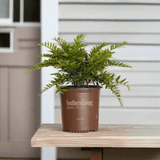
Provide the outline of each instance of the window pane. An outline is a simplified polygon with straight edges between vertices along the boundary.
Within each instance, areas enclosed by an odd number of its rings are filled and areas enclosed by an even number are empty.
[[[6,48],[10,48],[10,33],[0,33],[0,49],[1,47]]]
[[[24,0],[24,22],[40,22],[40,0]]]
[[[0,18],[9,18],[9,0],[0,0]]]
[[[14,7],[13,6],[14,10],[13,8],[13,13],[14,17],[13,15],[13,21],[16,22],[20,22],[20,0],[14,0],[14,5],[13,3]]]

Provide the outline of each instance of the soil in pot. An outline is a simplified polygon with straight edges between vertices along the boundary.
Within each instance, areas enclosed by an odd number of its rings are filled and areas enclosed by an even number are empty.
[[[66,89],[69,91],[64,91],[61,95],[61,109],[62,121],[63,131],[66,131],[78,133],[82,133],[92,131],[98,131],[99,115],[99,96],[100,88],[102,87],[97,87],[91,86],[88,88],[75,88],[71,86],[70,87],[66,87]]]

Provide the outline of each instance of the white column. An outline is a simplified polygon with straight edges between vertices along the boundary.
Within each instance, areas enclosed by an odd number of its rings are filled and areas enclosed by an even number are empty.
[[[52,38],[58,36],[58,0],[41,0],[41,41],[43,42],[48,41],[52,41]],[[52,88],[47,91],[41,94],[41,124],[46,123],[54,123],[55,119],[54,97],[54,93],[55,89],[53,88]],[[49,83],[50,82],[52,77],[50,74],[56,71],[55,70],[53,67],[46,67],[48,68],[43,68],[41,71],[41,89],[43,89],[45,85]],[[56,148],[50,148],[46,147],[48,148],[42,148],[41,151],[41,160],[56,160],[57,158],[56,152]],[[48,50],[44,47],[41,47],[41,53],[46,53],[47,51]],[[44,60],[42,57],[42,61]]]
[[[23,19],[24,15],[24,0],[20,0],[20,24],[23,24],[24,18]]]

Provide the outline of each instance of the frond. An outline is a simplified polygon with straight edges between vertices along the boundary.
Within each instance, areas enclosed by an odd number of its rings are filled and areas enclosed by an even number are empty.
[[[120,91],[117,87],[112,85],[113,86],[108,86],[108,87],[117,98],[121,106],[122,107],[123,107],[123,103],[121,97]]]
[[[51,83],[47,84],[45,88],[41,91],[39,95],[51,88],[55,85],[54,83]]]
[[[132,66],[126,64],[121,62],[116,62],[118,61],[108,59],[108,66],[114,66],[123,67],[132,68]]]
[[[50,58],[54,58],[54,55],[52,54],[41,54],[37,57],[43,57]]]
[[[97,45],[91,49],[91,54],[98,52],[100,52],[101,49],[106,46],[110,44],[111,43],[104,43]]]
[[[40,63],[35,65],[35,66],[27,68],[29,69],[24,72],[27,72],[35,70],[40,69],[43,67],[54,66],[55,64],[54,60],[52,59],[47,59],[49,60],[44,60],[44,62],[40,62]]]
[[[123,43],[124,44],[120,44],[116,43],[110,46],[110,50],[113,50],[120,47],[128,44],[125,40]]]

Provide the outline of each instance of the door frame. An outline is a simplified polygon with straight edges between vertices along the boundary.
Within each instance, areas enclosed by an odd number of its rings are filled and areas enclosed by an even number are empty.
[[[43,42],[48,41],[52,41],[52,38],[57,37],[58,37],[58,0],[41,0],[41,41]],[[41,95],[41,124],[46,123],[54,123],[55,121],[55,107],[54,102],[55,104],[54,96],[55,88],[52,88],[42,94]],[[49,83],[51,80],[51,73],[56,72],[56,71],[57,70],[52,67],[48,67],[46,68],[42,68],[41,71],[41,89],[43,89],[45,85]],[[52,148],[47,148],[42,148],[41,151],[41,160],[50,160],[57,159],[57,151],[56,147]],[[41,47],[41,53],[46,53],[47,51],[48,50],[44,47]],[[43,58],[40,60],[42,61],[45,59]]]

